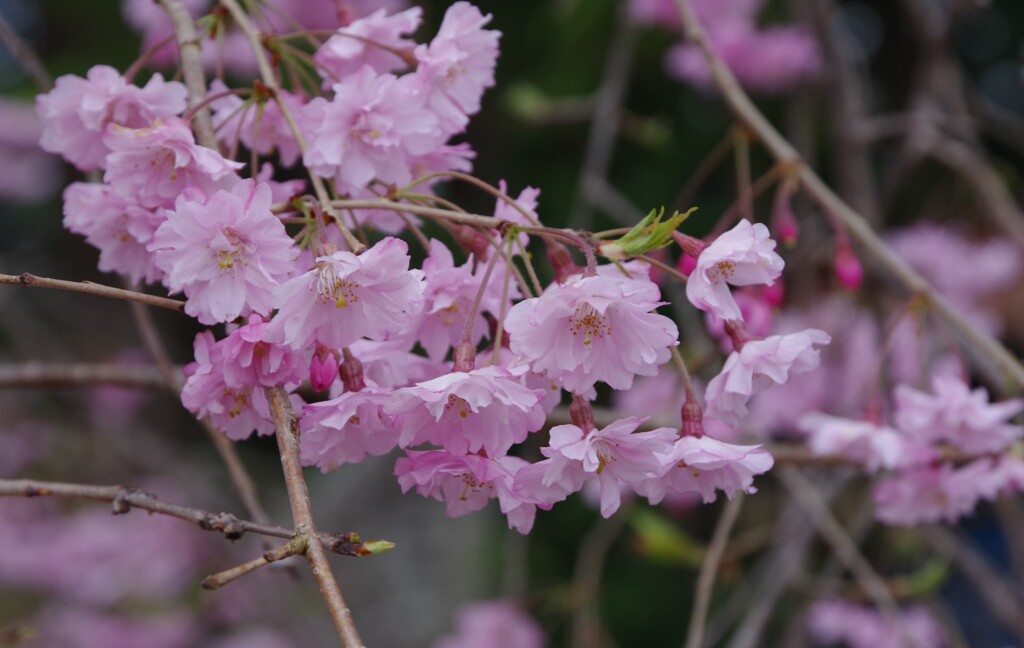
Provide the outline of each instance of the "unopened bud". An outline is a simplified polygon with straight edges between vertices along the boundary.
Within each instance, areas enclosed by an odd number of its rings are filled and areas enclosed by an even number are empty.
[[[472,254],[478,259],[486,259],[491,246],[489,241],[483,233],[471,227],[464,225],[454,225],[452,229],[456,241],[463,249]]]
[[[696,258],[688,254],[684,253],[680,258],[677,264],[677,270],[685,276],[689,277],[696,267],[697,263]]]
[[[548,238],[544,240],[547,248],[547,257],[555,272],[556,281],[563,282],[569,277],[579,273],[580,269],[573,260],[568,248],[563,244]]]
[[[764,301],[774,308],[780,308],[784,302],[785,296],[785,286],[781,280],[777,280],[772,284],[761,287],[761,296]]]
[[[792,248],[797,242],[799,235],[799,226],[792,208],[792,197],[796,184],[794,180],[787,180],[780,184],[773,201],[772,226],[777,238],[788,248]]]
[[[570,408],[570,417],[573,424],[582,430],[586,435],[595,428],[592,408],[589,402],[578,394],[573,393],[573,399]]]
[[[310,363],[310,382],[314,391],[321,392],[328,391],[338,375],[339,369],[336,354],[330,349],[318,344]]]
[[[701,240],[682,233],[675,230],[672,234],[673,240],[677,243],[684,252],[695,259],[707,248],[709,244]]]
[[[859,289],[863,280],[863,267],[848,241],[844,238],[839,238],[836,245],[835,268],[836,275],[841,285],[852,292]]]
[[[343,349],[343,361],[339,369],[339,373],[343,383],[344,388],[346,392],[358,392],[366,387],[363,375],[363,364],[346,348]]]

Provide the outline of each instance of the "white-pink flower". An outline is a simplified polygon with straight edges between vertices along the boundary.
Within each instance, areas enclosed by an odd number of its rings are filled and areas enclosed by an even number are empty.
[[[64,225],[70,231],[84,236],[89,243],[100,250],[99,269],[105,272],[118,272],[126,275],[134,282],[144,281],[151,282],[161,280],[165,274],[153,263],[153,256],[147,247],[163,219],[162,209],[159,215],[153,210],[143,208],[117,194],[107,185],[95,183],[75,182],[66,188],[64,194]]]
[[[467,372],[455,371],[395,392],[386,409],[401,430],[400,446],[404,447],[432,442],[457,455],[482,450],[491,456],[503,456],[512,445],[523,441],[529,433],[541,429],[545,420],[545,412],[539,405],[544,396],[543,392],[526,388],[519,379],[503,368],[491,366]]]
[[[981,499],[995,497],[999,485],[992,479],[994,466],[993,459],[983,457],[957,469],[951,463],[931,464],[901,470],[877,482],[873,492],[877,518],[886,524],[904,526],[940,522],[953,523],[961,517],[970,513]]]
[[[223,370],[225,382],[231,386],[257,385],[271,387],[302,383],[303,375],[303,364],[301,356],[288,347],[267,342],[263,338],[269,323],[256,314],[250,316],[247,324],[234,330],[223,340],[217,343],[223,354]]]
[[[723,490],[730,500],[739,491],[755,493],[757,489],[753,485],[753,478],[768,471],[774,464],[774,457],[760,445],[736,445],[723,442],[708,436],[692,436],[686,435],[676,439],[667,452],[657,455],[661,465],[660,474],[637,485],[635,489],[655,504],[661,502],[666,495],[679,495],[697,492],[706,504],[715,501],[718,490]]]
[[[458,517],[483,508],[491,498],[498,497],[501,510],[508,518],[509,526],[524,534],[529,532],[534,523],[536,506],[520,498],[513,490],[514,479],[517,472],[527,465],[525,461],[516,457],[506,456],[495,459],[477,455],[458,456],[442,450],[434,451],[406,451],[406,456],[396,460],[395,473],[404,493],[415,486],[418,493],[446,503],[446,513],[452,517]]]
[[[451,251],[440,241],[431,239],[429,249],[429,254],[422,267],[425,277],[425,304],[423,318],[417,329],[417,339],[432,360],[443,360],[449,349],[460,341],[471,308],[477,295],[484,273],[484,267],[478,267],[474,273],[472,256],[464,265],[455,266]],[[489,312],[496,316],[500,313],[501,305],[504,265],[493,271],[475,315],[471,342],[475,347],[489,330],[483,312]]]
[[[890,618],[875,608],[838,600],[821,600],[812,605],[807,614],[808,630],[817,645],[835,645],[840,643],[851,648],[905,648],[910,645],[933,648],[947,646],[942,626],[926,608],[917,606],[898,611],[898,618]]]
[[[701,251],[696,261],[696,267],[689,276],[686,286],[686,295],[690,302],[700,310],[713,313],[724,320],[742,320],[742,314],[727,285],[742,286],[759,284],[772,285],[782,272],[784,265],[782,258],[774,251],[776,244],[769,236],[768,228],[760,223],[752,224],[744,219]]]
[[[275,288],[292,274],[298,252],[280,220],[271,211],[271,192],[269,186],[248,179],[237,182],[230,192],[221,190],[204,200],[191,199],[187,194],[178,197],[174,210],[166,211],[166,220],[156,232],[148,248],[154,255],[154,263],[167,274],[166,282],[172,291],[184,291],[187,296],[185,311],[205,324],[228,322],[249,311],[269,315],[273,308],[272,294]]]
[[[274,293],[274,303],[280,309],[268,329],[266,339],[300,349],[309,348],[315,340],[330,348],[338,349],[349,345],[364,337],[380,341],[403,332],[423,309],[423,280],[421,271],[409,269],[410,260],[406,242],[390,237],[382,240],[358,256],[345,250],[318,257],[313,269],[278,286]]]
[[[546,508],[580,488],[585,481],[596,478],[600,493],[600,512],[603,517],[609,517],[620,507],[622,485],[636,486],[661,473],[664,465],[658,455],[669,453],[678,433],[669,427],[638,433],[633,431],[646,419],[629,417],[615,421],[604,428],[586,431],[575,425],[562,425],[551,428],[549,447],[541,450],[549,458],[526,469],[517,478],[517,492]]]
[[[705,414],[709,417],[734,425],[748,413],[746,405],[750,397],[773,386],[786,383],[790,376],[807,372],[817,368],[820,360],[818,347],[829,343],[832,339],[826,332],[816,329],[807,329],[800,332],[787,335],[773,336],[760,340],[751,340],[744,343],[741,349],[730,354],[721,372],[709,382],[705,396],[707,407]]]
[[[415,42],[406,37],[419,29],[422,18],[422,8],[413,7],[389,16],[386,9],[382,8],[367,16],[360,18],[341,28],[320,47],[314,56],[314,60],[326,76],[325,83],[327,87],[368,65],[379,73],[391,73],[408,66],[409,62],[397,53],[407,50],[410,58]]]
[[[213,112],[212,119],[218,142],[229,149],[239,141],[251,150],[265,156],[276,150],[279,156],[280,164],[285,167],[291,167],[299,157],[301,152],[297,142],[275,99],[257,102],[250,99],[248,104],[235,94],[229,94],[211,101],[210,106]],[[306,103],[302,96],[283,90],[277,90],[276,98],[284,103],[292,114],[298,114]],[[210,84],[210,95],[222,94],[228,89],[218,78]]]
[[[924,393],[904,384],[896,387],[894,395],[896,405],[895,422],[898,427],[914,437],[923,441],[935,442],[946,441],[969,453],[981,454],[1002,451],[1024,435],[1024,427],[1007,422],[1024,410],[1024,400],[1016,399],[990,404],[987,390],[980,387],[972,391],[968,385],[956,376],[947,374],[936,374],[931,381],[934,394]]]
[[[527,358],[534,370],[560,382],[568,390],[583,394],[601,380],[616,389],[629,389],[635,375],[656,375],[658,366],[670,360],[670,347],[677,345],[678,329],[673,321],[652,311],[662,304],[658,287],[648,279],[613,279],[599,275],[590,277],[574,276],[564,284],[552,284],[540,297],[524,300],[509,309],[506,321],[512,351]]]
[[[369,386],[359,391],[346,392],[334,399],[304,406],[300,422],[301,459],[303,464],[318,466],[322,472],[328,472],[346,463],[360,463],[367,455],[380,456],[392,451],[398,445],[398,432],[391,419],[383,410],[391,395],[390,390]]]
[[[468,117],[479,111],[481,98],[485,89],[493,86],[500,31],[482,29],[491,19],[490,15],[483,15],[478,8],[466,2],[455,2],[446,12],[438,33],[430,43],[418,46],[414,53],[419,65],[414,76],[429,95],[428,106],[438,115],[442,127],[450,134],[461,132],[468,122]]]
[[[399,78],[389,74],[379,74],[367,65],[334,86],[335,96],[331,101],[316,97],[300,113],[300,123],[309,142],[303,161],[312,171],[324,177],[333,177],[338,191],[346,193],[364,188],[373,179],[388,183],[403,184],[411,180],[410,164],[414,158],[428,154],[442,145],[447,138],[438,126],[436,114],[424,106],[424,96],[411,75]]]
[[[58,77],[53,88],[49,93],[38,96],[36,100],[37,111],[45,126],[39,144],[44,150],[59,154],[84,172],[102,167],[108,151],[103,136],[110,123],[130,128],[148,127],[154,120],[174,116],[185,110],[187,93],[183,84],[175,81],[165,82],[161,74],[155,74],[142,89],[127,83],[122,75],[112,67],[99,65],[90,68],[86,79],[72,75]]]
[[[797,428],[807,434],[807,445],[813,455],[821,457],[844,457],[861,465],[871,473],[881,469],[890,469],[913,462],[920,463],[928,460],[933,456],[922,448],[915,448],[897,429],[863,420],[854,420],[832,416],[819,412],[811,412],[802,416],[797,423]]]
[[[194,188],[209,196],[221,189],[228,190],[238,181],[235,171],[244,165],[226,159],[217,151],[196,145],[190,125],[178,118],[173,117],[157,121],[145,128],[128,128],[115,124],[108,128],[102,141],[111,151],[106,159],[105,181],[120,195],[146,208],[171,207],[186,188]]]

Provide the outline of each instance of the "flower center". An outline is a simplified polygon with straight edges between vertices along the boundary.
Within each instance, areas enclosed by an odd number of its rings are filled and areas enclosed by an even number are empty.
[[[450,394],[445,407],[446,412],[457,408],[460,417],[465,418],[472,412],[472,408],[468,402],[462,398],[454,394]]]
[[[328,264],[321,267],[316,288],[319,302],[326,304],[334,301],[335,308],[343,308],[360,301],[356,289],[360,287],[359,283],[341,277],[333,266]]]
[[[220,231],[229,248],[216,251],[215,257],[222,274],[234,275],[236,271],[236,265],[247,266],[246,259],[250,252],[251,245],[234,227],[225,227]]]
[[[592,447],[597,457],[599,464],[595,474],[600,475],[607,465],[616,461],[613,449],[613,445],[602,439],[595,439],[592,443]]]
[[[735,273],[736,266],[734,261],[724,260],[718,262],[715,266],[710,269],[708,273],[709,278],[714,282],[716,282],[720,279],[726,281],[732,278]]]
[[[593,337],[603,337],[611,333],[611,327],[607,316],[601,314],[589,303],[583,301],[576,309],[570,321],[570,329],[573,336],[583,335],[583,345],[590,345]]]

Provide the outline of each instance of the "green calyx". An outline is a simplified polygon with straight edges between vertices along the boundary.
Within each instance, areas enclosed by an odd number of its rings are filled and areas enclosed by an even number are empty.
[[[623,260],[662,248],[670,244],[672,240],[672,235],[696,208],[692,208],[682,213],[676,212],[668,219],[663,221],[664,211],[663,206],[660,210],[652,209],[645,218],[626,234],[617,240],[600,243],[599,251],[603,256],[615,260]]]

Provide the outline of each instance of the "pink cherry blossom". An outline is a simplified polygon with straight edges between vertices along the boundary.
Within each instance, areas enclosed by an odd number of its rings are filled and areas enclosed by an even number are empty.
[[[215,343],[212,333],[208,331],[197,335],[195,342],[195,361],[183,369],[187,379],[181,394],[182,403],[188,410],[201,417],[208,417],[213,425],[231,439],[240,440],[247,438],[255,431],[259,435],[268,435],[274,433],[274,425],[262,387],[250,385],[238,386],[228,385],[225,379],[223,346]]]
[[[960,468],[954,468],[951,463],[931,464],[902,470],[877,482],[873,492],[877,518],[886,524],[905,526],[942,522],[954,523],[961,517],[970,513],[981,499],[994,497],[998,485],[992,478],[994,463],[989,457],[974,461]]]
[[[807,329],[798,333],[774,336],[761,340],[747,341],[739,351],[734,351],[729,355],[721,372],[711,380],[706,390],[707,416],[734,425],[748,413],[746,405],[750,397],[773,386],[786,383],[790,376],[808,372],[818,367],[820,358],[818,346],[826,345],[832,340],[828,334],[818,329]]]
[[[775,251],[776,243],[769,236],[768,228],[760,223],[752,224],[744,218],[731,230],[723,234],[701,251],[686,286],[686,296],[692,304],[703,311],[711,312],[724,320],[740,320],[743,316],[729,290],[728,285],[742,286],[760,284],[772,285],[782,272],[784,262]]]
[[[527,464],[524,460],[509,456],[494,459],[477,455],[458,456],[443,451],[406,451],[406,457],[398,458],[394,471],[404,492],[408,492],[415,485],[418,494],[445,502],[447,514],[452,517],[458,517],[483,508],[491,498],[498,497],[501,510],[508,518],[509,526],[524,534],[528,533],[533,526],[536,508],[533,504],[522,500],[512,491],[515,474]]]
[[[492,456],[504,455],[513,444],[522,442],[531,433],[543,427],[545,414],[539,404],[544,396],[543,392],[525,388],[516,377],[503,368],[491,366],[467,372],[455,371],[426,382],[396,391],[386,409],[402,430],[400,442],[401,447],[423,443],[434,443],[457,455],[482,450]]]
[[[637,492],[649,498],[652,504],[657,504],[668,495],[679,495],[696,492],[701,495],[705,503],[713,502],[717,497],[717,491],[722,490],[731,500],[737,492],[755,493],[757,489],[753,485],[754,476],[767,472],[774,464],[774,457],[760,445],[736,445],[723,442],[708,436],[687,436],[678,437],[667,451],[657,454],[661,467],[657,476],[640,483],[636,488]]]
[[[428,106],[438,115],[442,129],[453,134],[463,131],[469,117],[479,111],[481,98],[485,89],[493,86],[500,31],[482,29],[491,19],[490,15],[483,15],[478,8],[466,2],[456,2],[448,8],[437,35],[429,44],[421,45],[415,49],[415,57],[420,62],[415,77],[429,95]]]
[[[947,645],[945,634],[941,625],[926,608],[916,606],[898,611],[899,618],[890,618],[875,608],[838,600],[821,600],[813,604],[807,613],[808,630],[816,645],[835,645],[840,643],[851,648],[906,648],[910,645],[933,648],[940,648]]]
[[[620,506],[622,485],[637,485],[661,473],[663,464],[657,455],[669,453],[677,433],[672,428],[661,428],[647,432],[633,432],[645,419],[629,417],[614,422],[602,429],[594,429],[587,432],[575,425],[562,425],[551,428],[549,448],[542,449],[547,459],[524,470],[517,478],[517,492],[540,505],[547,507],[579,489],[586,480],[597,480],[600,493],[600,512],[603,517],[610,517]]]
[[[142,281],[153,282],[163,279],[165,273],[153,263],[153,256],[147,248],[155,232],[163,220],[162,209],[159,214],[152,210],[142,208],[114,192],[109,186],[95,183],[75,182],[66,188],[64,194],[64,225],[70,231],[84,236],[89,243],[100,250],[99,269],[105,272],[116,272],[127,275],[133,283]]]
[[[1024,427],[1007,423],[1024,410],[1024,399],[1016,399],[990,404],[987,390],[980,387],[972,391],[960,378],[949,374],[936,374],[932,380],[933,395],[919,391],[905,384],[897,386],[894,392],[896,406],[895,421],[897,426],[916,438],[933,442],[943,441],[953,444],[966,452],[979,454],[1002,451],[1024,435]]]
[[[327,86],[360,70],[365,64],[378,73],[396,72],[410,64],[397,53],[408,50],[410,59],[415,43],[406,37],[418,29],[422,20],[422,8],[414,7],[388,16],[385,9],[380,9],[341,28],[320,47],[313,58],[328,78]]]
[[[411,344],[401,340],[376,341],[363,339],[355,342],[348,348],[363,364],[365,378],[379,386],[395,389],[430,380],[448,372],[451,367],[411,352]]]
[[[301,152],[294,136],[282,113],[276,100],[266,100],[256,103],[251,100],[248,104],[235,94],[230,94],[209,102],[213,113],[212,119],[218,141],[226,148],[232,147],[238,141],[264,157],[277,150],[282,167],[291,167],[299,157]],[[292,114],[298,114],[306,102],[301,96],[284,90],[277,90],[276,97],[285,103]],[[219,80],[214,80],[210,87],[210,96],[225,92],[228,88]]]
[[[543,648],[547,642],[539,625],[511,601],[497,600],[495,601],[479,602],[463,606],[456,612],[455,633],[440,639],[432,648]]]
[[[914,452],[905,436],[893,428],[863,420],[854,420],[831,416],[820,412],[811,412],[802,416],[797,423],[797,428],[807,434],[807,445],[813,455],[823,457],[843,457],[854,461],[870,472],[905,465],[916,456],[916,461],[927,461],[931,453]]]
[[[38,96],[36,101],[37,111],[45,126],[39,144],[46,151],[59,154],[84,172],[102,167],[110,146],[103,137],[109,125],[114,124],[133,129],[149,127],[154,120],[180,114],[186,107],[186,90],[183,84],[174,81],[166,82],[160,74],[155,74],[143,88],[128,84],[120,73],[112,67],[100,65],[90,68],[86,79],[72,75],[58,77],[53,88],[49,93]]]
[[[390,416],[384,413],[383,408],[389,401],[391,390],[374,387],[367,387],[359,391],[346,392],[333,399],[305,406],[300,421],[301,461],[306,465],[315,465],[326,473],[346,463],[360,463],[367,455],[380,456],[386,454],[398,446],[398,433]]]
[[[267,332],[267,340],[286,344],[296,349],[303,349],[318,341],[329,348],[340,349],[364,337],[380,341],[404,331],[412,318],[417,317],[423,308],[423,279],[420,271],[410,271],[407,243],[389,236],[359,255],[343,250],[317,258],[313,269],[278,286],[274,293],[274,301],[279,310]]]
[[[425,277],[425,305],[422,320],[418,328],[417,338],[429,357],[435,360],[443,360],[449,349],[461,340],[467,317],[479,291],[485,268],[480,267],[474,272],[472,256],[464,265],[455,266],[451,251],[440,241],[431,239],[429,249],[429,254],[422,267]],[[496,316],[501,312],[502,278],[499,269],[495,268],[485,289],[484,295],[475,314],[471,342],[476,346],[489,330],[483,312],[489,312]]]
[[[234,170],[241,168],[243,164],[227,160],[216,151],[196,145],[190,126],[181,119],[172,117],[154,122],[151,126],[136,129],[114,125],[107,129],[102,141],[111,151],[106,159],[107,168],[104,179],[120,195],[147,208],[171,207],[186,188],[194,188],[209,196],[221,189],[228,190],[239,181]]]
[[[373,178],[385,183],[403,184],[411,180],[410,163],[415,157],[430,153],[442,145],[448,137],[438,128],[436,115],[424,106],[422,93],[415,87],[415,79],[410,75],[398,78],[390,74],[379,74],[367,65],[334,86],[335,95],[332,101],[316,98],[309,102],[300,114],[300,122],[309,142],[303,161],[312,171],[324,177],[333,177],[339,191],[348,192],[363,189]]]
[[[282,386],[301,383],[303,375],[301,357],[294,353],[290,348],[270,343],[262,339],[269,323],[256,314],[250,316],[247,324],[233,331],[223,340],[217,343],[223,350],[224,377],[226,384],[233,386],[258,385],[266,387]]]
[[[271,194],[269,186],[248,179],[237,182],[231,191],[219,191],[206,200],[195,200],[186,195],[179,196],[174,209],[167,212],[165,221],[156,232],[148,248],[154,255],[154,263],[168,274],[166,282],[173,292],[184,291],[187,297],[185,311],[206,325],[231,321],[247,311],[268,315],[273,309],[272,296],[274,289],[291,275],[297,250],[281,222],[271,211]]]
[[[657,367],[670,359],[669,348],[677,344],[678,332],[674,321],[650,311],[662,305],[657,285],[647,279],[613,279],[599,275],[589,277],[575,276],[563,284],[553,284],[539,297],[525,300],[510,308],[505,322],[512,351],[527,358],[534,370],[560,382],[568,390],[581,393],[593,387],[596,382],[602,381],[617,389],[629,389],[635,375],[656,375]]]

